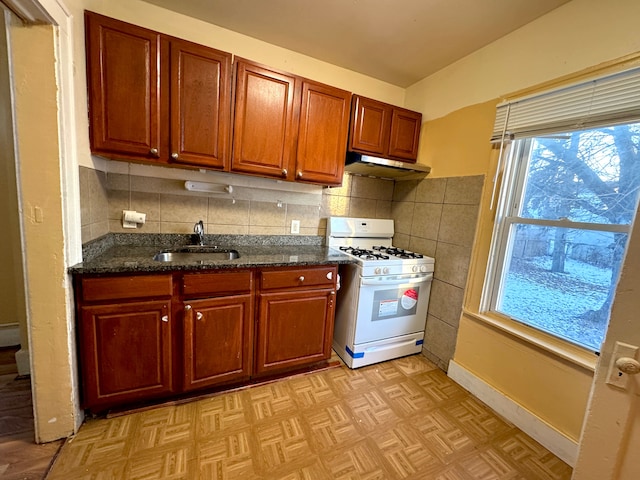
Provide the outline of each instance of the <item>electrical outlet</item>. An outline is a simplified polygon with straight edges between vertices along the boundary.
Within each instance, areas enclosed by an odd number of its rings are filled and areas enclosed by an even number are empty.
[[[299,234],[300,232],[300,221],[298,220],[292,220],[291,225],[291,234]]]
[[[623,389],[627,389],[628,385],[629,375],[622,372],[618,369],[615,363],[618,358],[623,357],[635,358],[638,352],[639,348],[638,346],[631,345],[621,342],[616,342],[609,369],[606,382],[608,384]]]

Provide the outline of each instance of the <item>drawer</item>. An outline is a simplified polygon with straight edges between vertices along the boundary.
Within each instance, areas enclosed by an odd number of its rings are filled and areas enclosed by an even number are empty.
[[[337,266],[327,266],[298,268],[261,271],[261,290],[289,288],[312,287],[323,288],[331,288],[335,286],[337,273]]]
[[[148,298],[172,295],[172,275],[131,275],[129,276],[99,277],[87,278],[82,278],[82,296],[83,300],[89,302],[93,301],[116,300],[138,298]]]
[[[190,298],[215,295],[216,296],[245,293],[251,292],[252,288],[252,271],[231,271],[229,272],[203,273],[184,274],[183,279],[183,295]]]

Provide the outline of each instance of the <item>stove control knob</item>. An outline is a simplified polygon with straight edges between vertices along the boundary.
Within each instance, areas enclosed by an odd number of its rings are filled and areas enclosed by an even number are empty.
[[[413,271],[415,273],[419,271],[419,267],[416,265],[415,264],[412,268],[412,273]]]
[[[374,269],[374,273],[378,275],[381,273],[381,269],[378,267],[377,267]]]
[[[383,270],[383,274],[387,274],[389,273],[389,269],[388,267],[384,267]]]
[[[420,271],[424,273],[425,272],[427,272],[427,267],[426,265],[422,265],[420,268]]]

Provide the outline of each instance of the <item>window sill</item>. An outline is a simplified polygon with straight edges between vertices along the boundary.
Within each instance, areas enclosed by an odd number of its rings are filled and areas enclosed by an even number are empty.
[[[594,372],[597,363],[598,357],[596,353],[540,331],[514,321],[506,317],[500,317],[496,315],[483,314],[471,311],[465,308],[462,313],[476,320],[487,324],[512,336],[529,343],[554,355],[589,371]]]

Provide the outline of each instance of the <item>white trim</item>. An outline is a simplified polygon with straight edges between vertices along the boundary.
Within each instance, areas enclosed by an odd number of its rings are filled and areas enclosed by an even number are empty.
[[[60,176],[62,196],[62,224],[64,235],[64,269],[82,260],[82,252],[78,158],[76,133],[77,129],[75,112],[74,61],[74,37],[73,16],[62,0],[31,0],[39,2],[53,19],[57,28],[55,47],[56,63],[56,72],[58,87],[58,130],[60,154]],[[68,359],[70,368],[70,379],[71,389],[69,393],[73,407],[74,433],[78,431],[85,417],[80,405],[75,336],[75,314],[72,279],[68,274],[65,279]],[[36,432],[38,432],[38,422],[36,422]]]
[[[20,331],[18,323],[12,323],[8,324],[4,324],[0,325],[0,347],[16,346],[21,344]]]
[[[511,399],[507,397],[490,385],[451,359],[447,373],[449,377],[490,407],[496,412],[515,425],[573,468],[576,462],[578,450],[578,443],[560,432],[543,420]]]
[[[52,19],[45,9],[39,3],[29,0],[3,0],[3,3],[25,22],[30,23],[51,23]]]
[[[18,373],[21,376],[30,375],[30,354],[28,348],[22,348],[15,353],[15,359],[17,367]]]

